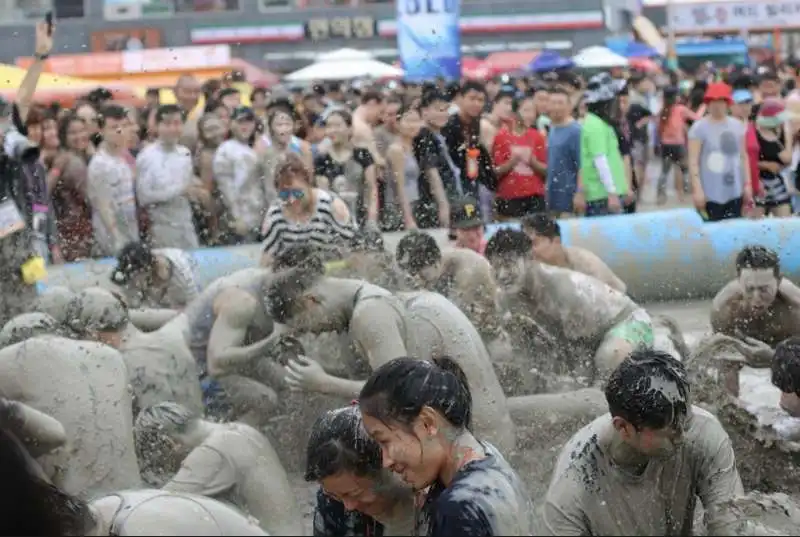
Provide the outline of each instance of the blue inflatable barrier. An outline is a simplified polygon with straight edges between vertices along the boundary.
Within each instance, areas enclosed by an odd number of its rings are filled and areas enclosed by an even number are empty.
[[[562,240],[565,244],[586,248],[597,254],[626,282],[630,295],[641,301],[674,300],[712,296],[735,275],[734,259],[739,250],[749,244],[761,244],[779,251],[784,274],[800,283],[800,219],[735,220],[717,223],[704,223],[696,211],[689,208],[665,211],[592,218],[561,219]],[[201,286],[205,286],[215,279],[240,269],[257,265],[260,253],[258,244],[238,247],[202,249],[193,252]],[[115,263],[113,259],[106,259],[49,268],[48,284],[80,289],[93,285],[109,285],[109,275]],[[518,222],[487,225],[487,238],[503,227],[519,228]],[[393,251],[403,232],[385,234],[386,247]],[[441,246],[448,243],[446,230],[431,230]]]

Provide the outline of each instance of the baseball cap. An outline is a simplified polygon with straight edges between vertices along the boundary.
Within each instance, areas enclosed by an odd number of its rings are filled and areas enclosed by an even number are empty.
[[[237,106],[233,111],[231,115],[231,121],[256,121],[256,115],[252,108],[245,106]]]
[[[483,217],[478,202],[473,198],[464,198],[453,203],[451,207],[451,227],[455,229],[467,229],[477,227],[483,225]]]
[[[126,326],[129,321],[128,309],[119,297],[110,291],[97,287],[86,289],[79,294],[79,310],[74,322],[81,331],[107,331],[111,332],[119,330]]]
[[[733,92],[732,97],[734,103],[739,104],[748,103],[752,103],[754,99],[752,94],[749,90],[745,89],[738,89]]]
[[[714,82],[716,83],[709,84],[704,95],[704,102],[707,103],[714,101],[722,100],[729,104],[732,104],[732,88],[728,85],[722,82]]]

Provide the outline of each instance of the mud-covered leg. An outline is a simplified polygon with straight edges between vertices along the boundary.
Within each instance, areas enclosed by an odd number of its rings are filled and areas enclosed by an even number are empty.
[[[228,375],[215,380],[225,395],[224,399],[230,410],[230,420],[239,421],[260,429],[264,427],[270,417],[274,416],[278,403],[278,399],[274,390],[267,386],[247,377],[236,375]]]

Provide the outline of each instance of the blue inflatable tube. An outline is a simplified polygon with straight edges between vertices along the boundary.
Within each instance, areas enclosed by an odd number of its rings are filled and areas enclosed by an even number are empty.
[[[712,296],[735,275],[734,259],[739,250],[747,244],[761,244],[779,251],[784,273],[795,281],[800,281],[800,219],[735,220],[717,223],[704,223],[696,211],[689,208],[665,211],[592,218],[560,219],[563,243],[589,249],[599,256],[626,282],[630,294],[640,301],[677,300]],[[205,286],[216,278],[240,269],[257,265],[260,253],[258,244],[238,247],[203,249],[193,252],[197,265],[201,285]],[[48,284],[80,289],[93,285],[109,285],[109,276],[115,260],[106,259],[49,268]],[[393,251],[402,233],[385,234],[387,248]],[[502,227],[520,227],[515,223],[487,225],[487,238]],[[440,245],[447,246],[447,233],[443,230],[431,230]]]

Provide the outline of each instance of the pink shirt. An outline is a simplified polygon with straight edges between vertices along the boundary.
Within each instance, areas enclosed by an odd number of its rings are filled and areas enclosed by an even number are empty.
[[[666,122],[663,126],[660,136],[660,140],[663,145],[685,145],[687,141],[687,120],[698,120],[697,116],[686,106],[679,104],[675,104],[672,108]]]

